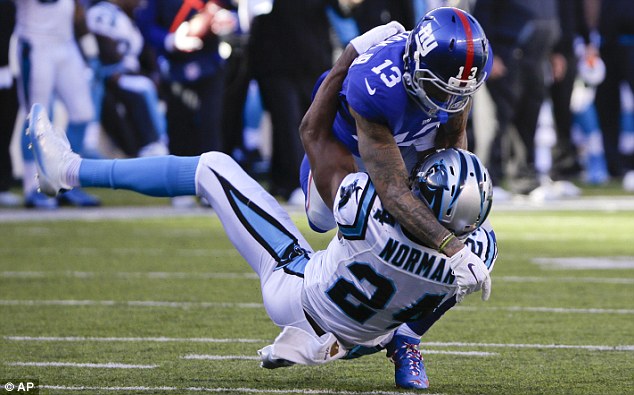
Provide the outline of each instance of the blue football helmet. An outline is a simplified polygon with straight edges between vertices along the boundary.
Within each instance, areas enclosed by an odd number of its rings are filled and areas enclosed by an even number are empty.
[[[410,33],[405,46],[403,80],[407,90],[417,103],[430,115],[442,116],[443,112],[451,114],[462,111],[468,104],[471,96],[480,88],[486,79],[492,65],[492,55],[489,43],[483,30],[473,16],[457,8],[449,7],[441,7],[427,13]]]
[[[487,170],[478,157],[469,151],[453,148],[439,150],[423,159],[413,170],[410,178],[413,193],[419,198],[432,210],[439,222],[459,238],[464,238],[477,229],[487,218],[492,205],[492,183]]]

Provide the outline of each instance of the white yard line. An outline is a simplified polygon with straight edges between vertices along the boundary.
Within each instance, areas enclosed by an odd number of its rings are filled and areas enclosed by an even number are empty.
[[[3,339],[7,341],[32,342],[162,342],[205,343],[267,343],[272,341],[272,339],[258,339],[238,338],[234,339],[220,338],[184,338],[162,337],[83,337],[79,336],[59,337],[40,337],[18,336],[4,336]],[[542,349],[572,349],[596,351],[634,351],[634,345],[620,345],[616,346],[602,345],[577,345],[555,344],[527,344],[505,343],[484,343],[462,342],[422,342],[423,347],[454,347],[459,348],[468,347],[505,348]],[[432,350],[428,350],[429,354],[434,352]]]
[[[634,351],[634,345],[621,345],[617,346],[597,345],[575,345],[553,344],[539,344],[491,343],[477,343],[455,342],[423,342],[422,344],[427,347],[478,347],[501,348],[511,348],[534,349],[571,349],[597,351]]]
[[[102,300],[0,300],[0,306],[114,306],[143,307],[158,307],[181,308],[187,309],[194,308],[263,308],[263,303],[244,303],[222,302],[182,302],[160,301],[124,301]],[[567,308],[551,307],[536,307],[516,306],[494,307],[468,307],[458,306],[453,309],[465,311],[487,311],[536,312],[550,313],[579,314],[611,314],[634,315],[634,309]]]
[[[59,277],[88,279],[89,278],[96,278],[113,277],[123,279],[138,279],[142,278],[153,279],[182,279],[186,280],[197,279],[258,279],[257,274],[250,272],[241,273],[221,272],[216,273],[210,272],[197,273],[195,272],[106,272],[62,271],[5,271],[0,273],[0,278],[15,278],[20,279],[43,278],[55,278]]]
[[[224,248],[220,249],[208,248],[181,248],[177,249],[154,247],[135,247],[133,248],[111,248],[107,250],[109,255],[123,256],[138,255],[162,257],[168,254],[183,257],[238,257],[240,256],[237,250],[233,248]],[[68,247],[64,250],[66,254],[77,256],[91,256],[103,254],[103,250],[92,247]],[[29,251],[33,253],[46,254],[57,252],[59,248],[30,246]],[[5,254],[11,253],[13,249],[9,247],[0,247],[0,253]]]
[[[187,355],[181,356],[181,359],[188,360],[255,360],[259,361],[261,358],[257,356],[232,355],[219,355],[197,354],[189,354]]]
[[[49,337],[45,336],[41,337],[17,336],[4,336],[3,338],[8,341],[43,342],[153,342],[166,343],[171,342],[194,343],[264,343],[271,342],[273,339],[249,339],[235,338],[231,339],[225,338],[183,338],[161,337],[84,337],[80,336],[60,337]]]
[[[204,302],[181,302],[159,301],[124,301],[102,300],[0,300],[0,305],[9,306],[119,306],[142,307],[159,307],[182,308],[186,309],[191,308],[264,308],[262,303]]]
[[[575,314],[618,314],[629,315],[634,314],[634,309],[610,309],[588,308],[580,309],[582,308],[568,308],[546,307],[507,306],[505,307],[488,307],[484,306],[476,307],[470,307],[456,306],[454,310],[471,311],[480,311],[484,310],[495,311],[526,312],[554,313]]]
[[[144,386],[122,387],[73,386],[51,385],[39,385],[38,388],[50,390],[71,391],[101,391],[124,392],[138,391],[157,392],[181,392],[188,391],[192,392],[225,393],[246,393],[269,394],[308,394],[315,395],[320,394],[343,395],[417,395],[421,392],[381,391],[358,392],[356,391],[342,391],[322,389],[282,389],[278,390],[274,389],[240,388],[214,387],[148,387]],[[425,395],[442,395],[437,393],[425,393]]]
[[[199,217],[213,217],[217,214],[212,210],[207,208],[177,209],[166,205],[164,206],[106,207],[95,208],[88,210],[84,208],[66,208],[52,211],[19,209],[7,210],[2,210],[0,217],[0,223],[72,220],[78,220],[91,221],[107,219],[114,220],[132,220],[142,218]],[[535,202],[527,198],[523,199],[519,196],[507,202],[496,202],[493,209],[497,212],[544,211],[590,211],[611,212],[634,211],[634,200],[629,196],[594,196],[575,198],[570,198],[554,201]],[[284,209],[293,215],[297,215],[301,218],[305,218],[303,206],[290,206],[282,204]]]
[[[530,260],[543,268],[560,270],[564,269],[569,270],[595,270],[634,269],[634,257],[630,256],[616,256],[612,257],[535,257]]]
[[[531,276],[496,276],[493,273],[492,277],[493,281],[524,283],[534,283],[563,282],[572,283],[605,284],[634,284],[634,278],[612,278],[590,277],[557,277],[551,276],[547,277]]]
[[[189,354],[181,357],[181,359],[188,360],[210,360],[214,361],[221,360],[255,360],[259,361],[261,357],[255,356],[233,355],[220,355],[198,354]],[[451,351],[429,350],[421,350],[421,353],[426,354],[437,354],[461,356],[475,356],[482,357],[495,356],[499,355],[498,353],[473,351]]]
[[[83,363],[61,362],[6,362],[5,364],[9,366],[16,366],[49,367],[69,367],[86,368],[109,369],[153,369],[158,367],[158,365],[147,365],[127,364],[110,362],[104,363]]]
[[[435,350],[421,349],[420,351],[423,355],[436,354],[444,355],[465,356],[470,356],[483,357],[496,356],[500,353],[490,352],[468,351],[443,351]]]
[[[55,278],[59,277],[88,279],[89,278],[98,278],[111,277],[125,279],[181,279],[185,280],[196,279],[250,279],[257,280],[258,276],[254,273],[250,272],[239,273],[231,272],[118,272],[70,271],[1,271],[0,278],[17,279],[46,278]],[[568,277],[559,277],[519,276],[495,276],[494,274],[493,279],[497,282],[532,283],[548,283],[557,282],[599,284],[634,284],[634,278]]]

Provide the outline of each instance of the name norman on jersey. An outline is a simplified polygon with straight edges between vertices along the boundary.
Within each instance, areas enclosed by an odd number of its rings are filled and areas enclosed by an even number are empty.
[[[390,238],[389,238],[383,249],[379,255],[383,260],[396,267],[409,272],[420,276],[428,280],[449,284],[453,284],[455,279],[451,269],[447,266],[445,258],[430,254],[414,247]],[[435,262],[438,257],[438,263]]]
[[[431,248],[424,246],[406,232],[384,208],[367,173],[355,173],[347,175],[342,182],[333,206],[333,211],[341,237],[335,236],[326,250],[315,252],[305,267],[304,285],[302,297],[304,309],[325,331],[335,333],[344,346],[357,345],[376,345],[389,335],[392,329],[404,322],[414,321],[425,316],[454,295],[457,289],[451,267],[451,259]],[[465,242],[483,261],[491,269],[497,256],[497,250],[493,232],[488,225],[484,225],[469,236]]]

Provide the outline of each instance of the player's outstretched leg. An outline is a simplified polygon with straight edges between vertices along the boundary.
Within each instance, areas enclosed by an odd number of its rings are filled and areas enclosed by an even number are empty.
[[[395,366],[395,383],[397,387],[411,389],[426,389],[430,386],[421,354],[418,348],[421,339],[395,334],[392,340],[387,346],[387,355]]]
[[[54,129],[51,123],[44,107],[40,104],[35,104],[32,108],[28,116],[28,126],[26,133],[30,137],[31,145],[30,147],[34,154],[38,174],[40,191],[50,196],[55,196],[72,188],[65,180],[65,176],[70,166],[78,166],[81,158],[71,150],[70,145],[65,133],[62,131]]]

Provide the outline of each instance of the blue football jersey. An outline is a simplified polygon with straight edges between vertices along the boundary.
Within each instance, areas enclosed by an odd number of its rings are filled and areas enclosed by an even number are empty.
[[[350,67],[342,87],[338,112],[333,127],[335,135],[354,155],[359,156],[357,136],[355,121],[348,110],[348,106],[370,121],[387,126],[392,132],[399,147],[413,146],[418,151],[423,151],[434,147],[434,141],[440,122],[437,117],[429,115],[409,97],[402,80],[404,65],[403,58],[408,32],[392,37],[376,45],[357,58]]]

